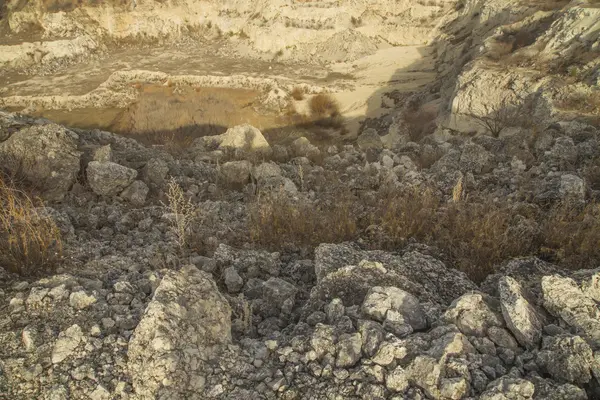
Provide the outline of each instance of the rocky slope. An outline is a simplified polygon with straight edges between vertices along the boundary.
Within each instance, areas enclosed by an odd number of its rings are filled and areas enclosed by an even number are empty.
[[[0,113],[0,155],[6,160],[37,161],[23,172],[38,185],[63,235],[65,254],[56,271],[41,271],[41,277],[19,276],[0,269],[0,392],[12,399],[243,399],[312,399],[335,398],[390,399],[592,399],[600,397],[600,272],[593,260],[574,272],[534,257],[506,259],[482,282],[474,283],[441,250],[411,241],[391,252],[374,249],[364,231],[355,243],[319,244],[312,253],[289,245],[274,252],[263,250],[248,237],[246,223],[254,192],[278,194],[317,205],[326,195],[319,178],[330,173],[368,200],[384,187],[406,188],[430,182],[448,199],[458,178],[464,181],[465,191],[485,191],[531,208],[563,198],[585,203],[598,194],[596,185],[583,171],[598,148],[599,132],[591,126],[563,122],[548,128],[532,143],[519,134],[505,137],[451,138],[442,143],[413,143],[386,150],[374,132],[363,133],[356,146],[317,148],[303,138],[289,147],[271,146],[254,127],[240,126],[221,136],[201,139],[178,157],[107,132],[66,129],[46,121]],[[174,177],[200,214],[188,231],[205,245],[181,251],[168,204],[169,177]],[[430,167],[415,167],[420,154],[436,150],[444,154]],[[279,161],[260,162],[267,156]]]

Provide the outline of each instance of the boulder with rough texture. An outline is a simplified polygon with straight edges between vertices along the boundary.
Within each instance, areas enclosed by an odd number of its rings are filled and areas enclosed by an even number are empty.
[[[192,266],[185,266],[180,272],[169,271],[158,286],[140,322],[137,326],[129,343],[128,356],[128,365],[135,393],[142,398],[197,398],[204,389],[205,375],[208,371],[205,362],[218,356],[221,349],[231,341],[231,309],[210,276]]]
[[[566,382],[582,384],[589,382],[592,378],[592,372],[593,368],[597,368],[592,350],[588,344],[579,336],[564,336],[556,336],[544,337],[542,345],[542,349],[538,354],[538,364],[542,365],[554,379],[560,382]]]
[[[406,324],[410,325],[415,331],[427,328],[427,322],[425,314],[417,298],[411,294],[395,287],[381,287],[377,286],[372,288],[367,294],[362,305],[362,310],[365,315],[380,322],[390,319],[390,314],[396,312],[401,315]]]
[[[78,144],[78,135],[71,131],[61,126],[53,124],[26,127],[13,134],[6,140],[0,143],[0,157],[3,167],[14,172],[24,174],[28,180],[35,183],[42,191],[43,196],[49,200],[62,200],[67,192],[75,182],[80,169],[80,158],[82,153],[77,150]]]
[[[544,299],[544,307],[552,314],[560,317],[568,324],[577,330],[578,333],[585,337],[597,346],[600,346],[600,309],[594,300],[584,294],[573,279],[561,277],[557,275],[547,276],[542,279],[542,287]]]
[[[87,179],[92,191],[98,195],[107,196],[113,196],[117,195],[134,182],[138,174],[136,170],[129,168],[113,162],[103,162],[93,161],[88,164],[87,171]]]
[[[319,148],[310,143],[308,139],[304,137],[300,137],[293,142],[291,146],[296,157],[304,157],[311,158],[319,156],[320,152]]]
[[[249,152],[260,152],[262,153],[270,151],[270,145],[258,129],[248,124],[244,124],[233,127],[229,129],[223,134],[219,135],[220,143],[218,148],[222,150],[228,149],[229,150]]]
[[[241,185],[245,184],[249,182],[250,176],[252,169],[252,165],[249,161],[245,160],[241,160],[239,161],[232,161],[224,163],[221,167],[221,174],[227,183],[233,185]]]
[[[500,312],[495,308],[491,298],[481,293],[470,293],[462,296],[454,301],[444,315],[445,319],[455,324],[463,334],[482,337],[486,336],[489,328],[493,326],[500,327],[504,325]]]
[[[123,191],[120,196],[129,202],[133,205],[139,207],[144,205],[148,194],[149,190],[148,186],[142,181],[136,180],[126,188]]]
[[[542,329],[544,322],[541,312],[534,307],[527,299],[521,286],[516,280],[510,277],[504,277],[500,279],[498,289],[500,296],[502,313],[507,326],[511,331],[520,344],[528,348],[534,348],[538,345],[542,335]]]

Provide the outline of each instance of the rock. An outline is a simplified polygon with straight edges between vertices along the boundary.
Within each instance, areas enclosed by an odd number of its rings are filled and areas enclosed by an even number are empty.
[[[270,162],[265,162],[253,168],[252,173],[253,178],[260,182],[274,177],[280,177],[282,174],[281,168],[277,164]]]
[[[110,392],[101,385],[98,385],[90,395],[90,399],[93,400],[109,400],[111,397]]]
[[[531,349],[537,347],[542,335],[542,328],[544,324],[544,320],[541,313],[532,306],[525,296],[523,289],[517,281],[507,276],[500,279],[498,289],[500,296],[502,313],[508,327],[522,346]]]
[[[69,301],[70,305],[74,308],[80,310],[84,309],[97,302],[97,298],[93,295],[89,295],[84,291],[77,291],[79,292],[74,292],[70,294]]]
[[[442,379],[439,385],[440,394],[444,399],[448,399],[457,400],[465,398],[468,394],[469,390],[469,382],[465,378],[461,377],[453,378]]]
[[[51,358],[52,363],[56,364],[60,363],[72,355],[83,340],[84,339],[82,329],[76,323],[60,334],[58,339],[54,345]]]
[[[73,132],[55,124],[48,124],[26,127],[13,134],[5,141],[0,143],[0,157],[4,168],[24,174],[29,181],[36,183],[44,196],[48,200],[55,201],[62,200],[75,182],[80,169],[81,152],[77,151],[79,137]]]
[[[137,176],[137,171],[133,169],[111,162],[103,162],[93,161],[88,164],[87,171],[87,179],[92,191],[98,195],[105,196],[113,196],[117,195],[133,182]]]
[[[401,366],[397,366],[394,370],[387,374],[385,382],[387,389],[393,392],[404,392],[409,386],[408,376],[405,370]]]
[[[600,310],[594,300],[586,296],[572,279],[555,275],[543,277],[542,284],[544,307],[553,315],[561,317],[565,322],[577,330],[577,332],[585,337],[589,340],[596,346],[600,346]]]
[[[499,327],[493,326],[488,329],[487,334],[491,341],[497,345],[503,347],[513,350],[515,350],[518,348],[518,344],[514,337],[505,329]]]
[[[365,151],[369,149],[379,150],[383,149],[383,143],[381,139],[376,130],[371,128],[367,128],[358,136],[357,140],[357,144],[361,150]]]
[[[229,293],[236,293],[242,289],[244,282],[242,278],[234,267],[228,267],[223,272],[224,276],[225,284]]]
[[[485,150],[482,146],[474,143],[466,143],[463,147],[459,162],[459,167],[462,172],[472,172],[478,174],[485,170],[492,157],[490,153]]]
[[[148,186],[142,181],[136,180],[123,191],[120,196],[124,199],[132,204],[132,205],[140,207],[144,205],[148,194],[149,190]]]
[[[220,143],[217,149],[224,150],[231,150],[236,151],[266,153],[270,152],[270,145],[258,129],[248,124],[244,124],[230,128],[223,134],[218,136]]]
[[[502,377],[489,384],[485,392],[481,394],[480,399],[483,400],[522,400],[533,399],[533,397],[535,390],[533,383],[523,379],[507,377]]]
[[[427,322],[426,317],[419,303],[419,300],[411,294],[395,287],[373,287],[367,294],[362,306],[362,312],[366,315],[378,321],[382,322],[387,319],[387,314],[391,311],[396,312],[403,317],[403,320],[415,330],[421,330],[427,328]]]
[[[136,395],[149,398],[192,398],[204,390],[205,378],[201,371],[203,364],[218,357],[224,346],[231,342],[231,310],[226,300],[220,293],[215,283],[209,275],[192,266],[185,266],[179,271],[170,271],[163,277],[133,334],[127,352],[129,370]]]
[[[365,356],[372,357],[376,352],[383,339],[384,334],[381,325],[373,321],[367,320],[358,320],[358,328],[361,335],[362,341],[362,350]]]
[[[453,323],[458,327],[460,331],[467,335],[478,336],[482,337],[487,335],[487,330],[493,326],[502,327],[504,323],[498,311],[492,309],[488,303],[492,300],[481,293],[471,293],[462,296],[453,302],[444,315],[445,319]]]
[[[456,332],[449,332],[434,340],[431,344],[431,347],[427,353],[436,359],[445,359],[451,356],[458,356],[472,353],[476,353],[476,350],[464,334]]]
[[[110,145],[104,145],[106,146],[101,146],[93,150],[91,158],[91,161],[96,161],[100,162],[113,161],[112,158],[112,149]]]
[[[344,316],[345,308],[341,300],[337,298],[331,301],[327,306],[326,304],[325,311],[328,324],[335,325],[337,321],[338,321]]]
[[[345,244],[321,244],[315,250],[315,271],[318,282],[329,274],[341,268],[356,265],[363,260],[381,263],[389,274],[395,274],[403,277],[405,283],[399,284],[381,284],[372,286],[394,286],[420,296],[424,294],[430,294],[429,298],[442,303],[448,304],[461,295],[477,288],[475,284],[463,273],[446,267],[442,262],[431,256],[423,254],[417,251],[409,251],[401,256],[381,251],[366,251],[359,249],[352,245],[344,243]],[[426,301],[426,295],[419,300]]]
[[[142,175],[143,179],[147,184],[152,185],[161,186],[164,182],[167,175],[169,171],[169,167],[166,161],[156,158],[151,158],[142,169]]]
[[[410,364],[407,369],[407,373],[409,377],[409,382],[423,389],[426,395],[432,398],[440,398],[440,395],[438,385],[441,375],[441,367],[437,360],[431,357],[425,356],[417,356]]]
[[[303,157],[312,158],[320,156],[320,151],[317,146],[312,145],[308,139],[304,137],[300,137],[293,142],[291,146],[294,153],[296,157]]]
[[[337,347],[337,351],[336,366],[339,368],[345,368],[354,366],[359,361],[361,357],[362,339],[360,333],[355,333],[353,334],[342,334],[338,340]]]
[[[220,171],[226,183],[233,185],[244,185],[249,182],[251,172],[252,168],[252,164],[246,160],[242,160],[240,161],[231,161],[224,163],[221,167]]]
[[[263,297],[268,304],[280,309],[281,309],[286,301],[291,301],[293,304],[297,291],[298,293],[298,288],[292,284],[282,279],[274,277],[270,277],[263,285]]]
[[[596,364],[592,350],[588,344],[579,336],[564,336],[558,336],[544,337],[542,343],[542,349],[537,356],[539,364],[557,381],[581,384],[589,382],[592,378],[592,369]]]

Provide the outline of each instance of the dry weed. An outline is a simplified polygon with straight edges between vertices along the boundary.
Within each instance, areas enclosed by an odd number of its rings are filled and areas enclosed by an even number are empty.
[[[300,101],[304,99],[305,92],[303,88],[298,86],[297,86],[293,88],[291,92],[291,95],[294,100]]]
[[[167,195],[168,203],[163,205],[173,216],[173,220],[172,229],[177,239],[177,243],[180,248],[184,248],[188,245],[189,231],[189,227],[196,217],[197,213],[197,206],[189,200],[185,195],[183,190],[175,180],[174,178],[171,178],[168,183]]]
[[[338,103],[331,95],[327,94],[317,94],[310,99],[309,105],[310,111],[312,116],[318,118],[333,118],[339,116],[340,112]]]
[[[62,259],[63,246],[60,231],[52,217],[43,212],[43,203],[37,199],[33,199],[0,174],[0,266],[11,272],[23,275],[29,275],[51,269]]]

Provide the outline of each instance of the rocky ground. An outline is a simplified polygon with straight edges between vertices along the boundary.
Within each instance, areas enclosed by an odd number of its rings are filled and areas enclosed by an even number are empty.
[[[0,109],[0,239],[0,399],[488,399],[600,399],[600,174],[599,9],[596,1],[549,2],[483,1],[191,1],[78,2],[38,0],[0,3]],[[293,120],[309,113],[310,98],[326,92],[338,103],[343,129],[326,121]],[[239,105],[249,112],[220,122],[223,131],[178,137],[187,124],[213,124],[212,113],[233,114]],[[124,113],[139,130],[137,140],[107,131],[116,113]],[[5,195],[22,191],[34,198],[24,213]],[[148,91],[165,102],[142,108]],[[174,147],[148,138],[167,132]],[[212,96],[218,92],[237,91],[235,101]],[[154,126],[169,119],[169,128]]]
[[[505,259],[483,281],[475,283],[439,249],[412,241],[391,251],[376,250],[364,239],[336,244],[321,243],[311,252],[291,244],[271,253],[251,239],[246,222],[255,193],[273,193],[318,205],[325,195],[319,177],[330,173],[368,199],[384,186],[405,188],[434,181],[444,199],[450,199],[457,179],[463,179],[466,192],[479,190],[532,207],[560,199],[586,203],[598,195],[582,172],[598,149],[599,132],[591,126],[564,122],[549,127],[533,141],[517,134],[501,138],[460,136],[384,149],[378,136],[366,131],[356,145],[321,149],[300,138],[289,147],[271,146],[256,128],[241,125],[221,136],[198,139],[187,153],[176,158],[165,152],[104,131],[69,130],[48,122],[2,112],[0,152],[5,159],[37,162],[23,173],[37,185],[62,233],[65,251],[55,270],[28,277],[0,270],[0,303],[3,311],[0,326],[0,392],[8,399],[284,398],[289,399],[359,398],[368,399],[592,399],[600,397],[600,273],[593,258],[574,272],[535,257]],[[182,250],[167,196],[172,177],[199,213],[185,233],[201,241]],[[420,153],[436,150],[443,155],[429,167],[416,167]]]

